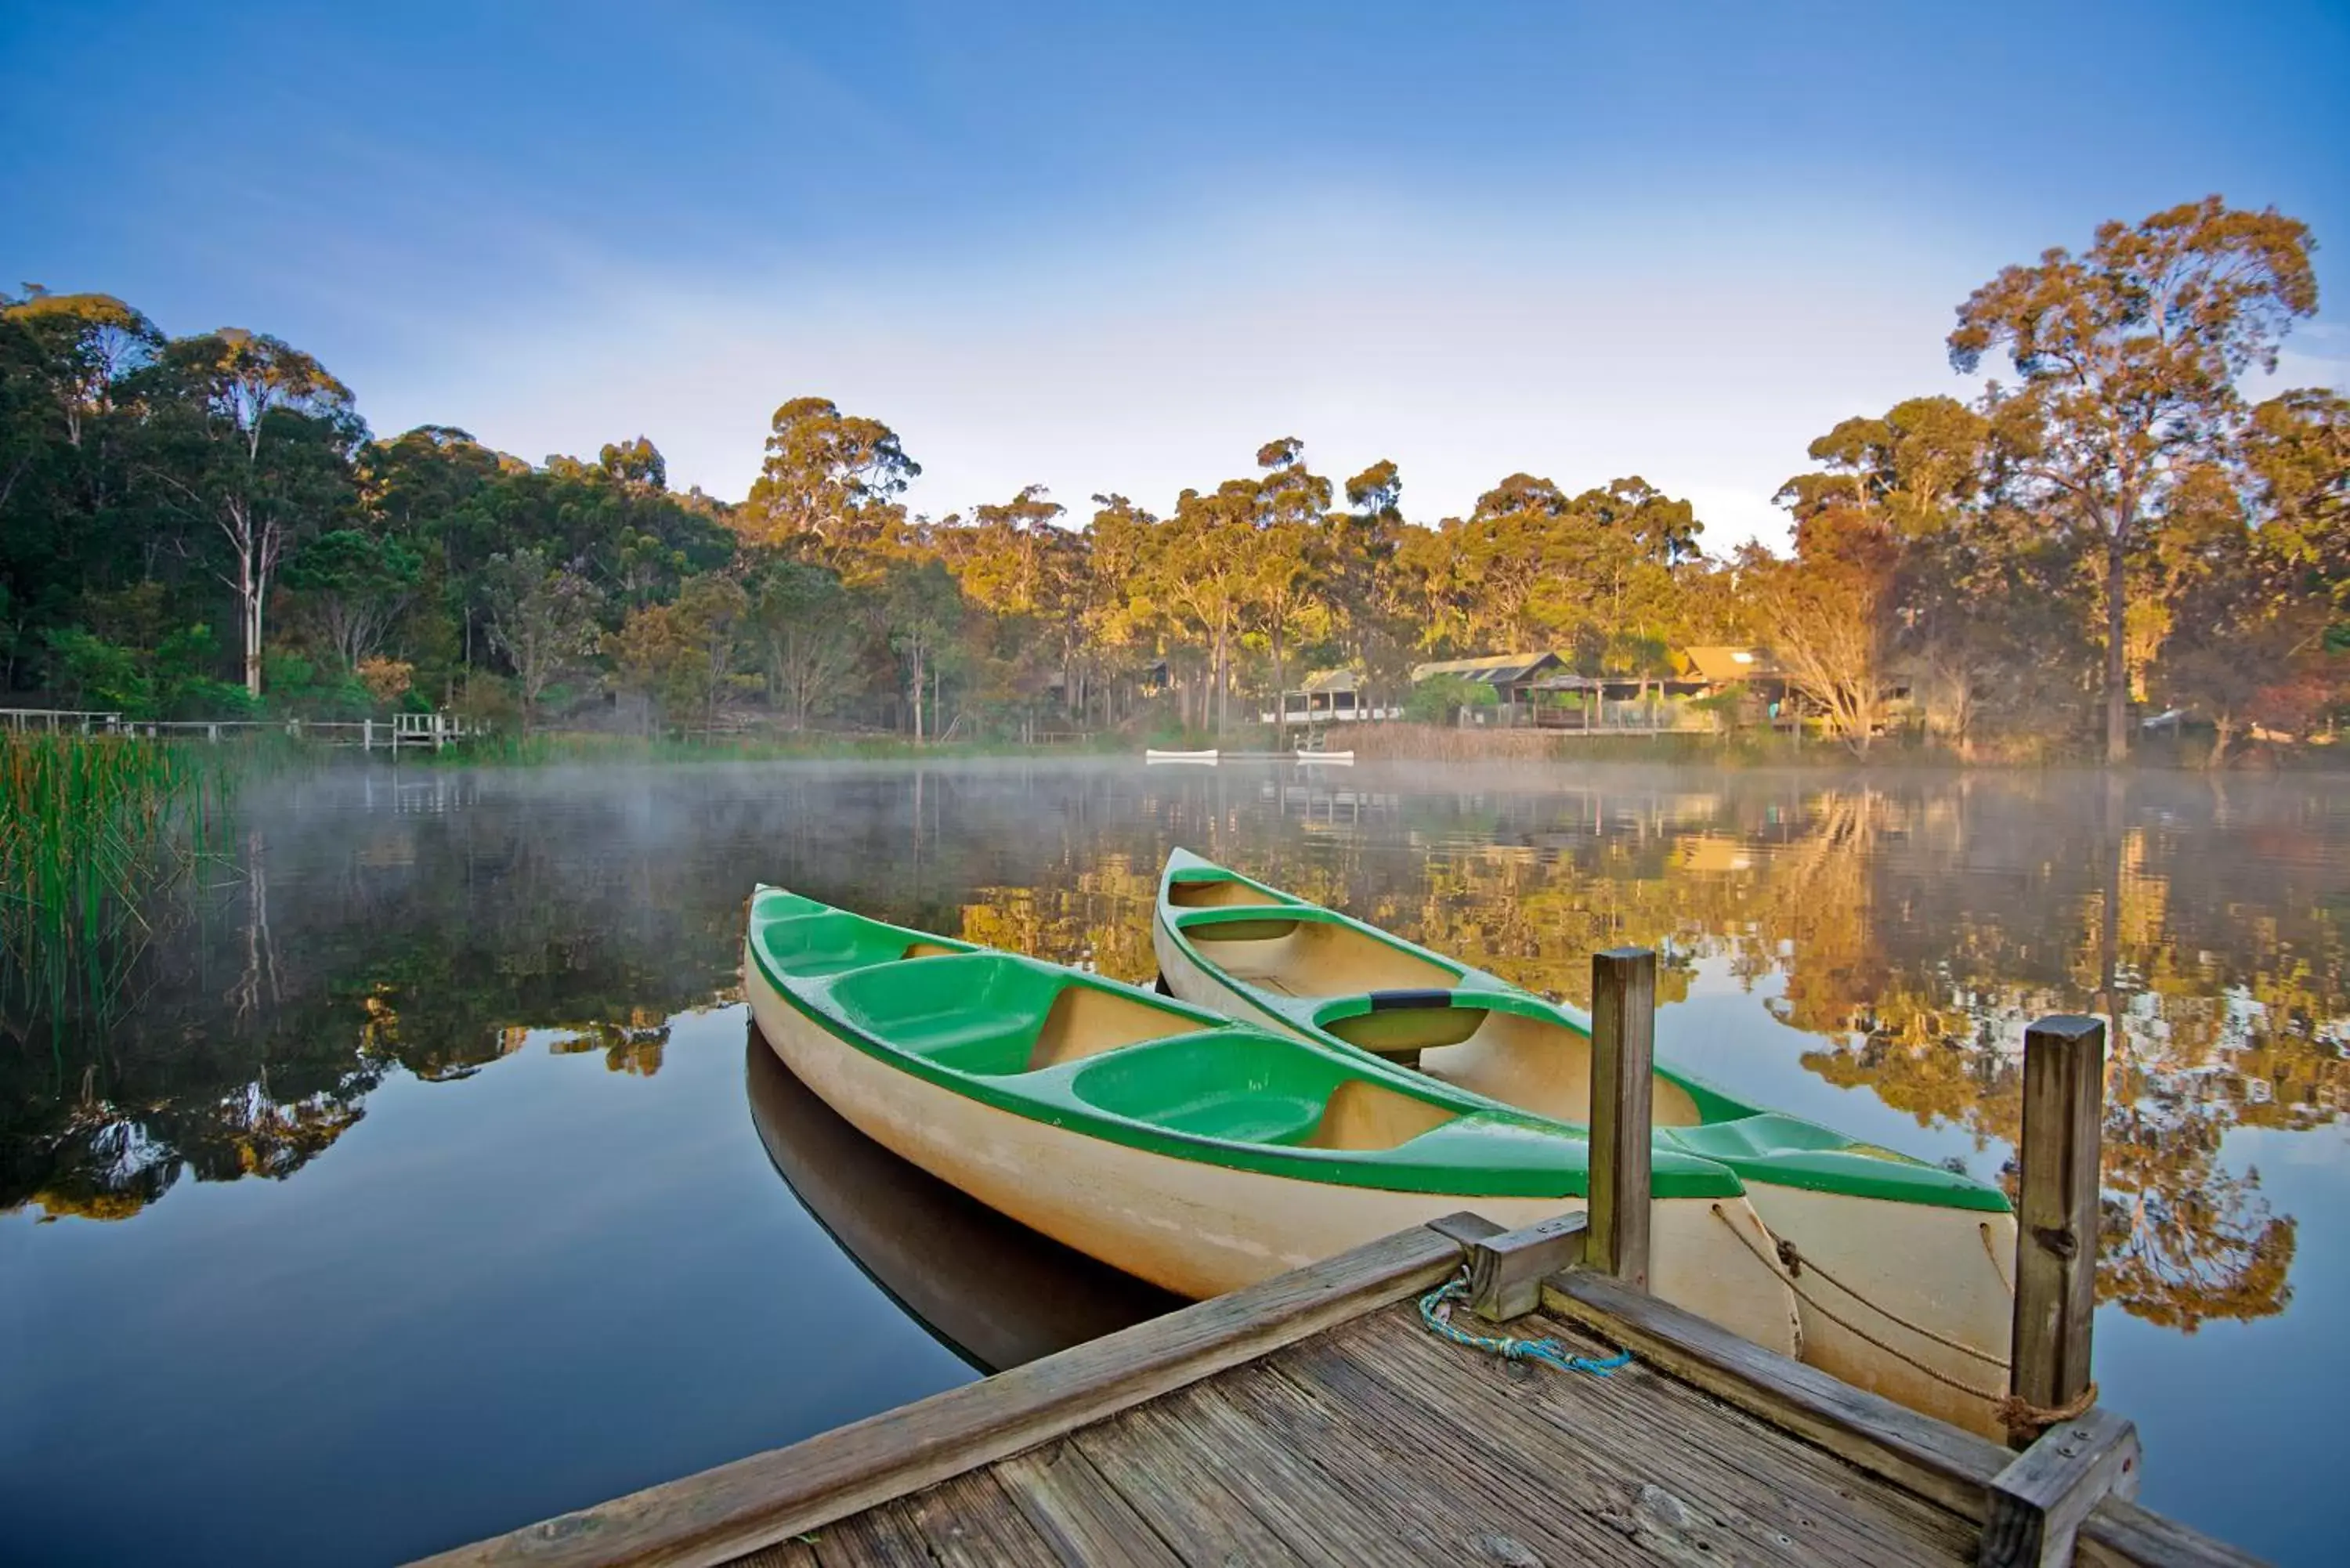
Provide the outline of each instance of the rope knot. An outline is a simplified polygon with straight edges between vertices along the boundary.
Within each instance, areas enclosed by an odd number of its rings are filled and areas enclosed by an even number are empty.
[[[1781,1263],[1788,1272],[1791,1277],[1800,1277],[1803,1267],[1803,1258],[1794,1242],[1791,1239],[1780,1238],[1776,1243],[1776,1254]]]
[[[2037,1436],[2054,1426],[2079,1418],[2096,1404],[2099,1393],[2098,1385],[2093,1380],[2071,1400],[2056,1407],[2038,1407],[2012,1393],[1998,1400],[1994,1413],[2010,1432]]]

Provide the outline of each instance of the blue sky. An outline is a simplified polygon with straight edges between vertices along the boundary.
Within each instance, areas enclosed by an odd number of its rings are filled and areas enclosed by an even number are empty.
[[[2295,331],[2284,380],[2350,384],[2350,6],[2305,5],[249,5],[9,6],[0,25],[0,278],[120,293],[173,332],[241,324],[289,337],[351,383],[378,431],[444,421],[531,459],[642,431],[669,454],[673,481],[739,496],[755,473],[767,417],[786,398],[815,392],[890,421],[928,471],[913,500],[940,514],[1043,482],[1073,508],[1113,487],[1153,506],[1244,470],[1262,441],[1300,435],[1315,467],[1342,476],[1383,455],[1401,463],[1408,512],[1431,521],[1520,468],[1578,487],[1632,472],[1697,501],[1713,546],[1778,528],[1768,497],[1834,420],[1923,391],[1963,391],[1940,348],[1954,306],[2001,265],[2213,190],[2314,223],[2327,313]]]

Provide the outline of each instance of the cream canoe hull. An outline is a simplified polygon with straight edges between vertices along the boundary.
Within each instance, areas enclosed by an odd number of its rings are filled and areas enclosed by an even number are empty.
[[[2006,1383],[2004,1364],[2012,1336],[2013,1215],[1876,1199],[1764,1182],[1750,1175],[1744,1179],[1750,1204],[1770,1234],[1758,1259],[1741,1250],[1723,1264],[1745,1273],[1774,1266],[1777,1241],[1786,1239],[1814,1265],[1794,1277],[1803,1360],[1833,1376],[1929,1415],[1989,1436],[2003,1435],[1992,1409]],[[1525,1060],[1516,1050],[1486,1048],[1476,1039],[1425,1053],[1422,1064],[1431,1076],[1522,1109],[1579,1124],[1587,1119],[1587,1076]],[[1154,948],[1165,989],[1177,998],[1295,1038],[1314,1038],[1200,966],[1154,918]],[[1970,1354],[1938,1342],[1937,1335],[1981,1353]]]
[[[1467,1209],[1513,1229],[1582,1207],[1573,1199],[1474,1198],[1313,1182],[1175,1158],[1117,1144],[986,1105],[895,1068],[811,1021],[780,996],[754,964],[747,966],[746,987],[761,1033],[804,1084],[874,1141],[1029,1228],[1174,1293],[1199,1299],[1227,1293],[1398,1231]],[[1784,1276],[1768,1262],[1770,1239],[1748,1202],[1738,1199],[1657,1200],[1652,1209],[1652,1290],[1762,1345],[1790,1355],[1801,1350],[1795,1300]]]

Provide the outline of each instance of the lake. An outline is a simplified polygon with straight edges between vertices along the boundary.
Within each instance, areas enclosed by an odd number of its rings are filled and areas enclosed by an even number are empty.
[[[2114,1014],[2097,1361],[2105,1401],[2137,1420],[2148,1453],[2143,1501],[2264,1554],[2307,1563],[2334,1556],[2339,1406],[2350,1387],[2350,1247],[2324,1217],[2350,1211],[2344,1049],[2350,1044],[2350,785],[2324,779],[1609,768],[1172,768],[1078,760],[463,772],[353,766],[250,791],[227,850],[161,909],[106,1024],[5,1022],[0,1063],[0,1557],[38,1563],[388,1561],[446,1546],[816,1433],[1165,1308],[1165,1298],[1016,1231],[865,1143],[784,1075],[747,1031],[737,976],[744,898],[763,879],[899,922],[1149,981],[1150,905],[1161,857],[1178,844],[1580,1004],[1594,949],[1638,941],[1661,950],[1659,1054],[1746,1096],[1992,1179],[2012,1157],[2023,1025],[2043,1012]]]

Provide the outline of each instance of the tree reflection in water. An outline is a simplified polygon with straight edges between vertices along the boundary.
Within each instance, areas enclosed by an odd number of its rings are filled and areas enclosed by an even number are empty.
[[[638,1075],[659,1072],[671,1015],[733,1000],[743,897],[763,877],[890,919],[1147,982],[1153,971],[1148,925],[1160,857],[1178,843],[1580,1004],[1593,950],[1634,941],[1660,949],[1664,1002],[1727,983],[1758,998],[1739,1048],[1769,1053],[1781,1025],[1803,1036],[1783,1056],[2004,1161],[2017,1132],[2021,1031],[2039,1013],[2089,1010],[2113,1017],[2101,1292],[2126,1311],[2166,1327],[2274,1314],[2288,1302],[2296,1220],[2271,1210],[2255,1171],[2223,1158],[2230,1128],[2309,1129],[2335,1120],[2345,1102],[2350,801],[2324,785],[2095,775],[1759,775],[1576,769],[1534,774],[1381,773],[1301,784],[1295,771],[1147,774],[1129,763],[702,770],[579,775],[435,775],[421,786],[334,775],[254,805],[233,867],[161,909],[112,1021],[10,1019],[0,1050],[0,1206],[104,1220],[132,1216],[180,1180],[291,1176],[360,1119],[368,1094],[391,1073],[459,1081],[535,1043]]]

